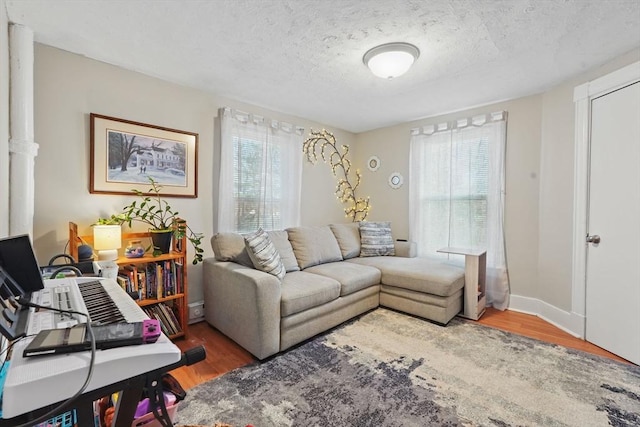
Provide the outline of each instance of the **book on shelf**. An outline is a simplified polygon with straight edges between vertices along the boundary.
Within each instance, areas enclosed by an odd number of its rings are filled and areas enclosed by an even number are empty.
[[[164,303],[160,303],[152,306],[145,307],[144,310],[149,317],[157,320],[160,322],[162,331],[167,335],[174,335],[182,332],[182,328],[177,318],[170,307]]]

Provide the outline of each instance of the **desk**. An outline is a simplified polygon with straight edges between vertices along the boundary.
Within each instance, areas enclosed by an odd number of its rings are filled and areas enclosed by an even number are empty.
[[[162,334],[162,342],[155,348],[156,343],[97,351],[96,363],[92,380],[84,394],[75,402],[62,408],[57,416],[75,408],[78,418],[78,426],[93,426],[93,401],[118,391],[122,392],[116,408],[115,427],[130,427],[144,387],[161,378],[162,374],[183,365],[184,361],[177,347]],[[82,384],[88,368],[89,352],[27,358],[21,356],[22,346],[17,346],[21,353],[14,353],[5,385],[3,396],[3,417],[0,421],[0,427],[17,425],[34,419],[59,405],[71,396]],[[80,364],[73,374],[67,370],[71,364]],[[153,355],[153,348],[159,349],[159,354]],[[138,349],[138,358],[132,354]]]
[[[162,376],[165,373],[182,366],[187,366],[202,360],[206,357],[204,347],[200,346],[186,351],[177,362],[124,379],[84,393],[76,402],[63,406],[60,410],[60,414],[76,409],[78,426],[94,426],[93,402],[103,397],[119,391],[120,395],[116,409],[112,427],[128,427],[132,425],[137,405],[144,389],[152,389],[156,384],[160,384]],[[34,408],[29,413],[9,419],[0,419],[0,427],[9,427],[32,420],[54,408],[64,401],[60,401],[41,408]],[[29,397],[24,397],[27,402]],[[158,396],[162,395],[159,390]]]
[[[114,427],[130,427],[143,388],[159,374],[183,365],[181,351],[163,333],[155,343],[136,345],[96,351],[93,375],[85,392],[78,401],[61,409],[60,414],[76,408],[79,425],[83,427],[93,425],[93,401],[117,391],[123,391],[120,405],[116,408],[117,416]],[[85,381],[90,361],[90,351],[35,357],[23,357],[23,350],[33,338],[29,337],[16,342],[13,347],[9,370],[6,376],[3,390],[2,417],[0,427],[12,426],[33,420],[73,396]],[[141,321],[148,318],[144,312],[113,280],[101,279],[104,288],[113,290],[112,298],[119,294],[123,299],[115,298],[118,302],[118,307],[128,321]],[[54,286],[71,279],[55,279],[45,281],[45,287]],[[72,280],[79,282],[96,279],[79,277]]]
[[[481,317],[485,310],[486,300],[485,284],[486,280],[486,250],[474,248],[465,248],[445,247],[436,252],[452,254],[460,254],[465,256],[465,275],[464,298],[464,311],[459,315],[473,320],[477,320]]]

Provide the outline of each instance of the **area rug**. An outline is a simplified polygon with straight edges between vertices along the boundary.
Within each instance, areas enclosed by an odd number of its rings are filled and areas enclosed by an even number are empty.
[[[242,367],[191,389],[178,411],[177,424],[212,425],[217,422],[240,426],[251,424],[256,427],[315,426],[640,426],[640,367],[623,363],[527,338],[456,318],[445,327],[390,310],[378,309],[266,361]]]

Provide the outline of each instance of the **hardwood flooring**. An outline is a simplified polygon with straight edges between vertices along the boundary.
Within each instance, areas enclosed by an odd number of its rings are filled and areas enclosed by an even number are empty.
[[[177,369],[171,372],[186,390],[201,383],[219,376],[234,369],[256,361],[254,357],[231,340],[204,322],[200,322],[189,327],[189,338],[175,341],[182,351],[200,345],[204,345],[207,355],[206,359],[191,366]],[[489,307],[478,323],[540,340],[557,344],[628,363],[631,363],[590,343],[576,337],[535,316],[507,310],[499,311]]]

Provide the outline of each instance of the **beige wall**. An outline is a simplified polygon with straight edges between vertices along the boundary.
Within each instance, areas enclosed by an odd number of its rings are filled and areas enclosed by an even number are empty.
[[[506,110],[509,114],[507,136],[506,211],[505,226],[512,295],[534,299],[565,312],[571,312],[571,275],[572,269],[574,118],[573,89],[579,85],[627,65],[640,59],[639,48],[597,69],[591,70],[542,94],[416,121],[356,135],[358,150],[356,164],[363,168],[362,193],[371,195],[372,208],[370,220],[392,220],[395,238],[408,238],[408,214],[409,132],[411,128],[492,111]],[[387,185],[388,176],[396,170],[405,177],[405,185],[396,191]],[[381,158],[381,168],[371,173],[364,165],[371,154]]]
[[[512,289],[513,293],[530,295],[536,293],[537,277],[537,265],[538,213],[540,130],[542,96],[533,96],[489,106],[407,123],[389,128],[381,129],[357,135],[358,153],[357,164],[365,164],[369,156],[376,155],[381,159],[381,167],[374,173],[365,168],[362,187],[364,193],[372,195],[371,202],[373,207],[370,216],[372,220],[391,219],[395,238],[408,238],[409,142],[411,128],[487,112],[504,110],[508,111],[506,174],[507,191],[505,224]],[[405,184],[396,191],[387,184],[388,176],[395,171],[399,172],[405,177]]]
[[[589,71],[545,93],[354,135],[334,128],[339,143],[350,145],[354,167],[360,168],[364,178],[357,195],[371,197],[372,209],[369,220],[392,220],[395,238],[408,238],[409,129],[458,117],[500,110],[508,110],[506,229],[507,249],[513,295],[538,300],[564,311],[571,311],[571,259],[573,180],[573,87],[635,61],[640,57],[639,48],[595,70]],[[323,128],[321,124],[259,108],[167,82],[41,45],[36,45],[35,95],[36,99],[36,140],[41,146],[36,162],[36,216],[34,220],[35,247],[40,263],[63,250],[67,238],[66,225],[69,220],[76,221],[85,231],[96,218],[119,210],[129,199],[123,196],[93,195],[88,193],[89,131],[88,113],[92,112],[199,133],[199,199],[173,199],[174,206],[187,217],[191,225],[209,238],[214,232],[214,208],[216,201],[215,160],[218,138],[214,120],[220,107],[229,106],[302,125],[308,130]],[[326,164],[311,165],[304,163],[302,224],[315,225],[346,220],[334,195],[335,181]],[[192,287],[191,302],[202,298],[200,266],[189,271]],[[405,184],[398,190],[391,189],[386,182],[390,173],[398,171],[405,177]],[[380,170],[372,173],[365,166],[370,155],[377,155],[381,160]],[[212,255],[207,243],[205,256]]]
[[[602,66],[587,72],[560,85],[545,93],[543,97],[543,116],[542,123],[540,223],[539,248],[539,285],[538,295],[540,299],[565,311],[578,309],[571,306],[571,281],[573,226],[574,149],[575,119],[573,92],[575,87],[640,60],[640,47]]]
[[[216,205],[217,189],[212,183],[216,169],[214,165],[214,120],[220,107],[228,106],[301,125],[308,131],[312,127],[319,130],[324,125],[221,98],[211,94],[170,83],[36,43],[35,57],[35,140],[41,145],[35,163],[35,195],[34,244],[39,263],[45,264],[51,256],[64,251],[67,240],[67,223],[72,220],[78,224],[81,232],[90,232],[89,225],[99,217],[117,212],[130,201],[131,197],[114,195],[95,195],[89,193],[89,112],[199,133],[199,197],[195,199],[171,199],[172,206],[186,218],[192,228],[205,234],[205,256],[212,256],[209,240],[214,231],[213,213]],[[335,182],[325,164],[314,166],[305,163],[303,170],[303,199],[302,222],[306,224],[321,224],[333,221],[343,221],[343,215],[333,195]],[[202,300],[201,265],[189,269],[191,301]],[[328,129],[335,132],[340,142],[353,145],[354,135],[339,130]]]

